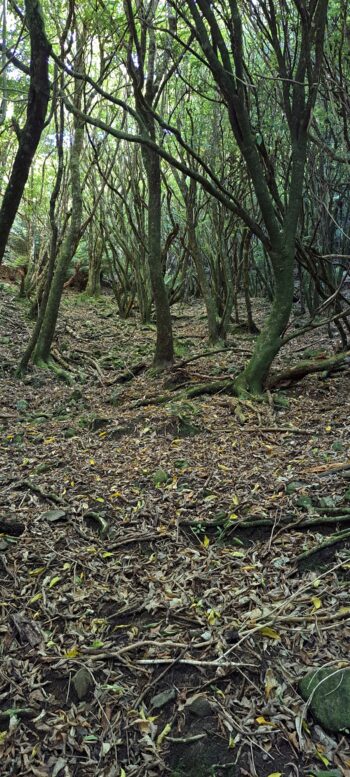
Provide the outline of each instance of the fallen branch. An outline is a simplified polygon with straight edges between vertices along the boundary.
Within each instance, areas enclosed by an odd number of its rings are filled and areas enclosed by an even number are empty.
[[[184,359],[178,363],[174,365],[174,369],[181,368],[194,361],[203,358],[214,356],[218,354],[227,352],[231,350],[236,350],[239,354],[251,356],[251,351],[241,349],[236,345],[227,345],[219,349],[213,350],[207,350],[203,352],[198,353],[186,359]]]
[[[160,534],[148,533],[150,534],[137,535],[126,537],[122,540],[116,542],[108,546],[108,552],[115,550],[122,546],[136,542],[152,541],[159,540],[165,540],[168,542],[172,539],[171,535],[167,534]]]
[[[131,381],[135,377],[141,373],[146,370],[148,365],[144,362],[139,362],[124,371],[115,377],[112,381],[108,382],[107,381],[108,385],[112,385],[116,383],[123,383]]]
[[[27,488],[33,492],[40,496],[44,499],[55,503],[59,505],[67,505],[66,501],[55,493],[49,493],[45,492],[42,488],[34,483],[28,479],[23,479],[18,482],[14,487],[19,489],[23,488]]]

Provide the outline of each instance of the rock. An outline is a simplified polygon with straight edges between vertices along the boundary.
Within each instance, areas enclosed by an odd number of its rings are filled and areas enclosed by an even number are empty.
[[[341,773],[338,769],[332,770],[318,770],[314,772],[314,777],[341,777]]]
[[[49,522],[53,523],[60,520],[64,519],[66,516],[66,511],[65,511],[61,509],[53,509],[51,510],[45,511],[45,512],[41,514],[41,518]]]
[[[212,715],[213,710],[211,705],[207,698],[203,695],[199,695],[191,699],[190,699],[186,705],[186,709],[190,711],[194,715],[199,718],[203,718]]]
[[[156,486],[166,483],[169,479],[169,475],[165,470],[159,469],[153,474],[153,484]]]
[[[313,716],[322,726],[326,730],[332,732],[342,732],[350,729],[350,668],[325,667],[313,671],[307,674],[299,683],[299,691],[306,702],[310,699],[309,708]]]
[[[66,429],[63,434],[66,439],[69,439],[74,437],[77,436],[77,431],[72,427],[70,427]]]
[[[72,392],[70,397],[68,401],[71,402],[76,402],[80,400],[80,398],[81,400],[83,395],[81,390],[77,388],[75,388]]]
[[[298,507],[307,508],[312,507],[312,500],[309,496],[305,495],[299,495],[296,500],[296,504]]]
[[[94,687],[94,683],[90,673],[85,667],[81,667],[72,678],[72,683],[76,693],[79,700],[82,700],[87,697]]]
[[[46,464],[45,462],[40,464],[35,468],[35,473],[37,474],[41,474],[47,472],[51,470],[53,465],[52,464],[47,462]]]
[[[303,487],[303,483],[299,481],[292,481],[287,484],[286,489],[286,493],[288,494],[292,494],[294,493]]]
[[[22,412],[24,412],[26,411],[28,407],[28,403],[27,401],[22,399],[22,400],[17,401],[16,405],[16,409]]]
[[[90,429],[93,431],[97,431],[108,425],[112,421],[108,418],[100,417],[96,417],[91,420],[90,425]]]
[[[163,707],[170,701],[176,698],[176,692],[175,688],[171,688],[164,691],[152,697],[150,701],[151,707],[153,709],[159,709]]]

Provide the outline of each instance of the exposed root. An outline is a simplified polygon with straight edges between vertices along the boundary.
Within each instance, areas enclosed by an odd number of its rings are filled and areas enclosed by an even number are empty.
[[[53,372],[58,378],[64,381],[70,385],[74,385],[74,377],[66,370],[58,366],[54,359],[50,357],[46,360],[39,357],[33,359],[34,364],[39,368],[49,370]]]
[[[345,361],[350,358],[350,351],[346,351],[328,358],[325,358],[317,360],[308,360],[300,362],[300,363],[271,376],[268,382],[268,388],[276,388],[279,386],[299,381],[309,374],[320,372],[332,372]]]

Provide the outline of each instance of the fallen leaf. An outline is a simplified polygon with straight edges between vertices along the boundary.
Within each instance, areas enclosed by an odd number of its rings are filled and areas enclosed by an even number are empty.
[[[266,626],[260,629],[260,633],[264,636],[275,640],[280,640],[281,638],[280,634],[270,627]]]

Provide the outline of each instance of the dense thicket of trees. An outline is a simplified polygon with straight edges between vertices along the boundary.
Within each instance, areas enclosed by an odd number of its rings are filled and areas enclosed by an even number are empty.
[[[347,316],[346,281],[349,268],[350,201],[348,195],[348,169],[350,156],[349,27],[348,0],[214,0],[159,0],[85,3],[26,0],[24,7],[3,2],[0,149],[2,168],[0,219],[0,261],[27,268],[23,290],[32,301],[33,333],[20,365],[23,372],[31,357],[38,365],[50,364],[50,355],[64,282],[77,279],[87,295],[99,295],[102,275],[108,279],[116,300],[116,315],[138,314],[144,323],[155,317],[157,331],[154,362],[161,367],[174,361],[170,305],[179,300],[201,295],[207,312],[209,341],[224,340],[233,322],[238,322],[238,294],[245,295],[248,328],[255,332],[250,295],[264,294],[271,309],[256,340],[253,355],[233,386],[236,393],[261,393],[273,359],[292,332],[288,330],[294,297],[313,323],[333,319],[339,333],[341,347],[347,348],[350,328]]]

